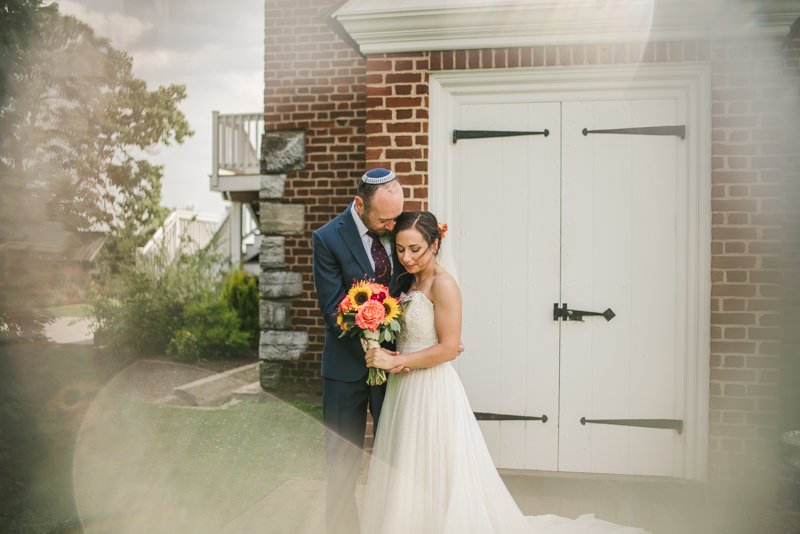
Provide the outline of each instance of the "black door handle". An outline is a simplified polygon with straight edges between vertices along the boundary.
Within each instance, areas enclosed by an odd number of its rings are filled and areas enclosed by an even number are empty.
[[[557,320],[560,318],[566,321],[578,321],[583,322],[583,316],[603,316],[608,322],[617,315],[609,308],[603,312],[593,312],[568,309],[567,305],[565,302],[560,309],[558,303],[554,303],[553,319]]]

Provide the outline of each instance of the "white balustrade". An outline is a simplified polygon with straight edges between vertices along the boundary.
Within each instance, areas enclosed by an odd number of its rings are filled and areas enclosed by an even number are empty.
[[[260,175],[260,144],[264,129],[264,113],[223,114],[212,112],[213,121],[212,178],[212,188],[217,188],[221,171],[227,171],[236,175]]]

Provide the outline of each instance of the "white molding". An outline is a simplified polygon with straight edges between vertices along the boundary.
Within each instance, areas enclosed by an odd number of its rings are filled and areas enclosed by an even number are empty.
[[[260,191],[261,187],[261,174],[253,174],[251,175],[217,175],[217,185],[214,184],[214,176],[211,177],[210,190],[220,192],[237,192]]]
[[[693,63],[570,67],[548,67],[459,71],[446,71],[430,75],[429,208],[442,220],[457,220],[458,216],[451,194],[454,188],[452,129],[458,127],[455,111],[461,103],[574,101],[600,99],[651,97],[655,91],[662,95],[672,95],[678,100],[686,120],[687,132],[686,183],[695,189],[686,191],[687,215],[676,230],[683,232],[687,244],[681,254],[686,265],[684,275],[686,321],[683,342],[687,356],[682,376],[677,377],[676,391],[684,391],[675,408],[683,413],[685,429],[680,441],[683,461],[676,461],[676,477],[704,481],[707,477],[709,421],[711,257],[711,66],[706,62]]]
[[[748,35],[777,38],[783,38],[800,14],[798,4],[786,1],[776,2],[759,12],[737,11],[731,4],[721,8],[716,0],[557,0],[531,0],[516,2],[486,2],[481,4],[468,0],[443,5],[419,0],[403,0],[396,2],[381,0],[352,0],[332,15],[356,42],[363,54],[421,51],[516,47],[544,45],[589,44],[719,39],[740,39]]]

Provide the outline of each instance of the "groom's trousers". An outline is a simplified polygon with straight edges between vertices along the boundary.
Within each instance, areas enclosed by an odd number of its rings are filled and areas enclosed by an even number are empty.
[[[355,488],[360,469],[366,424],[368,404],[373,418],[373,427],[376,432],[386,385],[368,386],[365,378],[354,382],[345,382],[323,377],[323,418],[326,429],[326,453],[328,469],[326,505],[326,534],[358,534],[360,530],[355,495]]]

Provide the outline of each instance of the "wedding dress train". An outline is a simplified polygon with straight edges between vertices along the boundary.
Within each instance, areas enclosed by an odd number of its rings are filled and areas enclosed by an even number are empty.
[[[457,373],[448,361],[435,367],[414,370],[408,375],[390,377],[382,409],[369,472],[361,531],[365,534],[542,534],[643,534],[641,529],[620,526],[596,519],[591,514],[572,520],[552,515],[524,517],[496,470]],[[405,297],[403,326],[398,336],[398,350],[402,353],[411,353],[437,344],[433,305],[423,293],[416,291]]]

